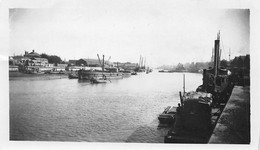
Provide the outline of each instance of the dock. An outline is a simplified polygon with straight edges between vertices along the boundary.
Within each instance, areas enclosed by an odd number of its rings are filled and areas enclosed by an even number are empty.
[[[215,144],[250,144],[250,87],[248,86],[242,87],[244,86],[235,86],[232,92],[231,96],[224,109],[222,113],[210,138],[208,143]]]

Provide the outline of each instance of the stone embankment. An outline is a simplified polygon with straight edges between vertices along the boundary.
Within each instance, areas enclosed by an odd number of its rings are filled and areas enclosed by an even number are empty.
[[[212,135],[209,140],[209,143],[218,144],[216,143],[223,144],[249,144],[250,142],[250,87],[248,86],[242,87],[244,86],[235,86],[232,92],[232,94],[223,111],[217,123]]]

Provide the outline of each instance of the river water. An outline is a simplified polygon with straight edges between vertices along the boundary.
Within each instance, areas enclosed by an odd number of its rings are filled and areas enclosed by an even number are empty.
[[[18,78],[15,80],[9,80],[10,86],[10,140],[45,141],[75,141],[98,142],[113,142],[162,143],[167,131],[167,127],[158,127],[158,115],[169,105],[176,105],[179,101],[179,91],[183,91],[183,73],[159,73],[155,71],[149,74],[141,73],[135,76],[117,80],[112,80],[111,83],[103,84],[91,84],[88,82],[65,78],[48,80],[39,78],[32,80],[28,77]],[[186,81],[186,91],[195,90],[202,82],[202,74],[185,73]]]

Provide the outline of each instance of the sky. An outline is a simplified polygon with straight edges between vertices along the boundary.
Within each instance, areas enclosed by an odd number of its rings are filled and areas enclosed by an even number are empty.
[[[249,42],[250,32],[249,18],[250,14],[249,9],[211,9],[207,8],[199,9],[182,8],[167,4],[157,3],[133,3],[129,2],[125,3],[116,3],[92,3],[84,7],[66,8],[25,8],[9,9],[10,48],[9,55],[17,55],[24,54],[25,50],[30,52],[34,49],[38,53],[44,53],[52,55],[57,55],[66,60],[72,59],[89,58],[97,58],[97,54],[104,55],[106,60],[111,56],[110,61],[129,62],[138,63],[141,54],[146,60],[146,65],[153,67],[164,65],[175,65],[179,63],[210,61],[212,50],[218,31],[220,31],[222,53],[221,58],[229,60],[229,49],[232,57],[249,54],[250,50]]]

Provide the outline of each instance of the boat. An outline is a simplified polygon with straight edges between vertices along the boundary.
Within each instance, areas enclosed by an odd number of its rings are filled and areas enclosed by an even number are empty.
[[[217,105],[221,103],[226,103],[227,100],[229,95],[226,93],[231,93],[230,89],[231,90],[233,89],[233,85],[230,79],[230,75],[228,74],[228,70],[225,68],[221,68],[220,65],[220,31],[217,36],[217,40],[215,40],[214,57],[214,66],[211,68],[207,69],[203,69],[203,84],[198,87],[196,91],[208,92],[209,93],[213,94],[214,96],[215,97],[213,102]]]
[[[131,75],[137,75],[137,72],[131,72]]]
[[[130,77],[131,76],[131,72],[129,71],[122,71],[123,75],[122,73],[123,77]]]
[[[174,123],[175,120],[176,110],[177,107],[175,107],[167,106],[163,112],[158,116],[158,121],[159,119],[160,124],[170,124]]]
[[[168,132],[164,139],[164,143],[207,143],[209,138],[224,107],[224,105],[216,105],[216,103],[222,103],[228,100],[229,96],[233,89],[229,86],[227,71],[223,69],[220,69],[219,65],[220,59],[219,50],[220,36],[220,32],[219,32],[215,41],[214,64],[214,68],[204,69],[203,74],[203,84],[196,89],[196,91],[185,92],[185,73],[183,79],[183,94],[179,93],[180,95],[180,101],[179,105],[176,109],[176,112],[174,126]],[[231,92],[229,89],[231,88]]]
[[[78,77],[77,73],[73,72],[75,73],[71,72],[73,73],[69,73],[68,76],[69,79],[77,79]]]
[[[105,71],[93,70],[86,70],[82,69],[78,71],[78,77],[80,80],[84,79],[89,80],[93,78],[100,78],[115,79],[119,79],[123,78],[124,74],[123,72],[114,71],[110,71],[106,70]]]
[[[114,67],[105,67],[104,60],[104,54],[103,57],[103,62],[101,62],[98,54],[97,54],[100,64],[101,65],[100,70],[96,69],[92,69],[86,70],[84,68],[79,70],[78,73],[78,79],[81,80],[85,80],[83,79],[89,80],[93,78],[96,79],[102,78],[105,79],[122,79],[122,78],[127,76],[131,76],[131,73],[121,72],[120,72],[118,68]]]
[[[106,79],[102,79],[93,78],[89,80],[91,81],[90,82],[93,84],[97,84],[102,83],[112,82],[110,80]]]
[[[166,143],[205,143],[209,137],[211,133],[212,125],[213,124],[211,118],[212,98],[212,94],[204,92],[200,92],[192,91],[190,92],[185,92],[181,98],[181,104],[176,108],[176,112],[174,125],[172,129],[167,132],[169,133],[165,136],[164,141]]]
[[[49,72],[49,74],[65,74],[65,72],[63,71],[53,71]]]

